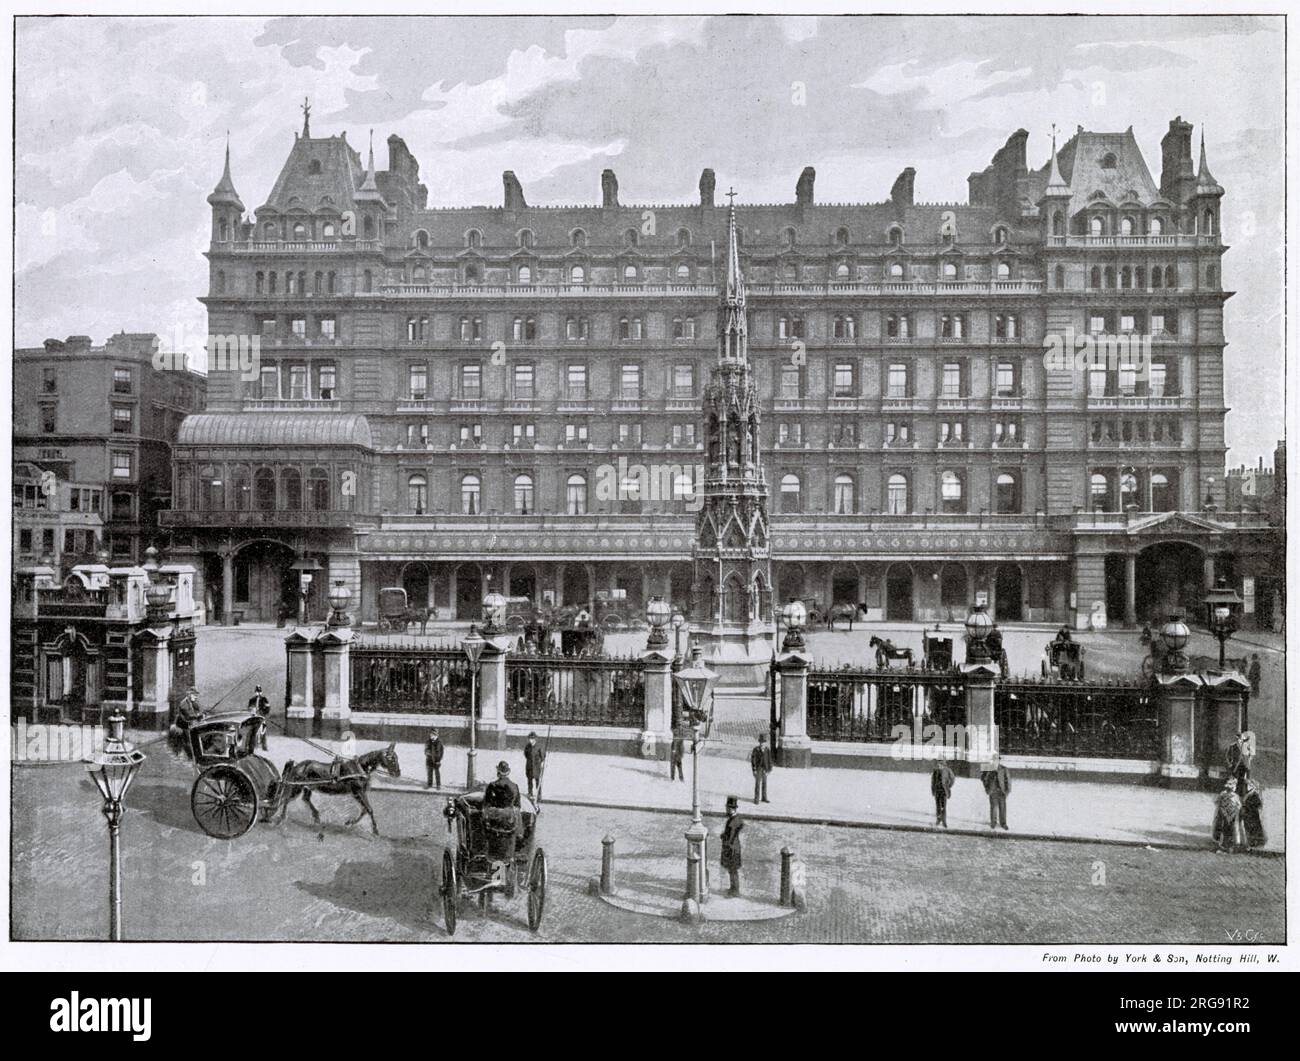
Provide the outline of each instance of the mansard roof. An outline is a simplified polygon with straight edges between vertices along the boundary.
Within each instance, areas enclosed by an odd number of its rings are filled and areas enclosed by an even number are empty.
[[[294,209],[313,212],[323,208],[341,211],[353,205],[355,196],[365,180],[365,171],[358,153],[348,144],[345,133],[338,136],[319,138],[298,136],[267,201],[259,210],[259,218],[264,210],[284,213]]]
[[[1069,209],[1072,215],[1099,200],[1109,204],[1135,202],[1145,207],[1162,200],[1131,128],[1122,132],[1100,133],[1078,129],[1075,135],[1060,148],[1057,156],[1061,175],[1072,192]],[[1036,202],[1047,188],[1051,164],[1050,160],[1030,175],[1031,197]],[[1103,165],[1108,156],[1113,156],[1114,166]],[[1105,198],[1099,199],[1098,192]]]
[[[321,412],[289,413],[255,413],[204,413],[188,415],[181,423],[176,443],[180,446],[221,446],[256,447],[301,446],[354,446],[373,449],[372,435],[366,417],[362,415]]]

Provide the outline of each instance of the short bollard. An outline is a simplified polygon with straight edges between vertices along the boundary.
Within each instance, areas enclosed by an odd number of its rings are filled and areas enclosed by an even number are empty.
[[[607,835],[602,839],[601,893],[613,896],[616,892],[616,885],[614,861],[614,852],[615,838]]]
[[[687,865],[686,898],[698,903],[701,901],[700,874],[701,869],[699,856],[693,851],[688,855]]]
[[[780,890],[779,904],[784,907],[792,905],[792,892],[791,869],[794,852],[788,845],[780,850],[781,861]]]

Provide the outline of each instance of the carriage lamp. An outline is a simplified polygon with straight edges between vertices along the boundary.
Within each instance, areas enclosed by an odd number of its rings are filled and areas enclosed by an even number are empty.
[[[477,686],[480,662],[486,643],[485,639],[481,636],[476,625],[471,624],[468,635],[461,643],[461,648],[470,665],[471,679],[471,694],[469,708],[469,746],[467,758],[466,790],[472,789],[476,782],[476,716]]]
[[[1226,641],[1238,630],[1243,602],[1234,590],[1228,587],[1225,576],[1219,576],[1215,587],[1206,596],[1204,601],[1207,627],[1219,643],[1219,668],[1224,669],[1226,665]]]
[[[781,610],[780,615],[781,620],[786,628],[786,632],[781,645],[782,651],[787,652],[804,649],[806,645],[803,634],[807,619],[807,612],[803,603],[793,596]]]
[[[482,600],[482,609],[484,625],[483,632],[486,636],[491,637],[501,632],[504,627],[508,605],[506,598],[497,592],[489,592]]]
[[[686,896],[702,903],[707,897],[706,876],[703,869],[707,864],[707,831],[703,823],[699,798],[699,756],[701,737],[708,715],[705,709],[705,703],[720,676],[702,663],[700,646],[692,647],[690,665],[674,672],[673,679],[680,691],[692,731],[692,821],[685,835],[687,846],[687,876],[688,888],[694,887],[697,893]],[[690,868],[693,859],[698,859],[699,872],[692,876]]]
[[[989,662],[991,657],[986,644],[986,639],[993,623],[987,612],[987,606],[983,604],[975,604],[963,623],[967,634],[967,662]]]
[[[327,625],[333,628],[350,626],[351,619],[345,610],[353,595],[344,580],[336,580],[328,592],[328,600],[333,610]]]
[[[651,630],[647,642],[647,649],[653,650],[666,648],[668,644],[666,628],[671,616],[671,609],[668,603],[660,596],[656,595],[651,597],[646,606],[646,618]]]
[[[146,757],[123,737],[125,717],[116,713],[108,720],[108,732],[102,749],[86,762],[87,770],[103,798],[102,811],[108,823],[110,842],[109,886],[110,890],[110,939],[117,942],[122,939],[122,915],[120,833],[120,824],[124,809],[123,802],[125,795]]]
[[[1164,672],[1172,674],[1185,672],[1188,668],[1188,659],[1183,650],[1186,646],[1190,635],[1189,629],[1180,614],[1170,615],[1159,633],[1167,649],[1163,663]]]

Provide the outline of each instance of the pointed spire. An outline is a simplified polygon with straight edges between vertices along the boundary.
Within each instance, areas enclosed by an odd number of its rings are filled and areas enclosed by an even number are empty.
[[[304,114],[304,121],[302,135],[303,139],[310,138],[310,115],[311,107],[308,97],[304,97],[304,101],[301,108]]]
[[[726,193],[729,199],[727,261],[724,300],[728,306],[733,305],[743,307],[745,303],[745,288],[739,260],[738,235],[734,202],[735,193],[734,189]]]
[[[1223,189],[1215,180],[1208,168],[1206,152],[1204,127],[1202,126],[1199,164],[1196,179],[1195,195],[1223,195]]]
[[[354,197],[357,201],[366,200],[383,201],[382,196],[378,189],[375,172],[373,141],[373,128],[370,132],[370,141],[367,170],[363,182]]]
[[[725,280],[721,291],[720,336],[720,346],[719,355],[722,360],[734,359],[743,360],[747,359],[747,327],[745,286],[740,263],[738,230],[734,203],[735,189],[729,191],[727,256],[725,266]]]
[[[222,176],[218,184],[207,200],[211,206],[228,205],[236,207],[242,214],[244,207],[233,184],[231,175],[229,130],[227,133],[224,168]]]
[[[1052,124],[1052,145],[1049,174],[1045,192],[1045,196],[1070,196],[1070,190],[1063,178],[1060,170],[1056,142],[1056,125]]]

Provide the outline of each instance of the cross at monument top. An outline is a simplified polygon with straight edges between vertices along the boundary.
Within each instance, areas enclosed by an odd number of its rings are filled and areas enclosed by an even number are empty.
[[[729,205],[734,206],[734,199],[737,194],[732,187],[726,194],[729,200]]]
[[[304,97],[304,101],[301,107],[304,114],[304,118],[303,137],[309,137],[310,133],[310,111],[311,109],[308,97]]]

